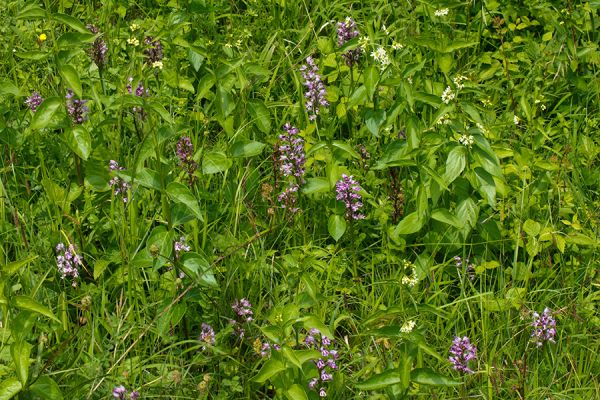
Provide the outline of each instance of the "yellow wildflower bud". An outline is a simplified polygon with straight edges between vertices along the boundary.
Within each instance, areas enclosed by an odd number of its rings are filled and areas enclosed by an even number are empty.
[[[38,40],[41,42],[43,42],[47,40],[47,35],[44,33],[43,33],[39,35]]]

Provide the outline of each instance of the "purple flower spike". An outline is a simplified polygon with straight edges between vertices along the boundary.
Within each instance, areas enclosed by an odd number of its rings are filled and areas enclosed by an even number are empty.
[[[338,22],[337,27],[338,27],[337,32],[338,39],[337,43],[339,48],[345,44],[345,43],[359,35],[359,31],[357,30],[355,21],[348,16],[344,22]],[[342,56],[345,60],[347,65],[350,66],[354,65],[359,60],[362,50],[360,47],[355,49],[346,51]]]
[[[144,52],[146,56],[146,61],[148,65],[152,66],[156,62],[160,62],[163,58],[163,49],[160,40],[155,40],[150,35],[144,39],[144,44],[147,46]]]
[[[38,107],[42,104],[43,100],[43,99],[38,92],[34,91],[33,91],[30,96],[26,99],[25,104],[30,108],[32,112],[35,112],[37,108]]]
[[[65,277],[69,276],[73,279],[72,286],[77,286],[77,282],[76,280],[79,276],[78,266],[83,266],[82,257],[77,254],[75,246],[71,244],[67,247],[62,243],[59,243],[56,247],[56,261],[58,270],[61,275],[61,279],[65,279]]]
[[[534,311],[531,326],[534,328],[531,335],[536,346],[537,347],[541,347],[544,342],[550,342],[555,343],[554,338],[556,334],[556,322],[552,315],[552,310],[546,307],[541,315]]]
[[[299,179],[302,184],[305,171],[304,166],[305,162],[304,139],[299,134],[299,130],[287,122],[283,127],[285,132],[278,137],[282,141],[277,148],[280,163],[280,171],[285,176],[293,176]]]
[[[109,185],[113,188],[115,196],[122,196],[123,203],[128,203],[128,192],[131,188],[131,185],[117,176],[115,176],[109,181]],[[109,165],[109,171],[111,172],[124,170],[124,168],[119,165],[115,160],[110,160]]]
[[[214,345],[215,341],[215,334],[214,330],[211,325],[202,322],[201,329],[200,341],[207,344]],[[202,346],[203,351],[206,347],[207,346]]]
[[[184,136],[178,141],[177,146],[176,154],[179,159],[179,166],[188,174],[189,182],[190,184],[194,182],[196,178],[193,173],[198,169],[198,165],[195,160],[193,160],[194,151],[194,147],[191,140],[188,136]]]
[[[308,88],[304,95],[306,101],[305,103],[306,109],[309,115],[309,120],[314,121],[318,115],[321,107],[328,107],[329,104],[325,97],[327,93],[324,85],[318,72],[319,70],[312,57],[308,56],[306,60],[307,64],[302,66],[300,69],[302,77],[305,80],[304,85]]]
[[[127,389],[123,386],[121,385],[116,387],[115,387],[112,392],[113,397],[117,399],[124,400],[127,393]]]
[[[358,183],[352,178],[354,177],[342,174],[342,179],[336,183],[336,193],[337,191],[336,199],[344,202],[346,209],[346,218],[349,219],[359,220],[366,217],[362,214],[358,211],[363,207],[363,203],[361,201],[362,197],[359,193],[361,189]]]
[[[101,38],[96,38],[89,51],[90,56],[93,62],[100,68],[104,66],[107,62],[107,56],[108,48],[105,41]],[[86,27],[89,31],[95,34],[99,34],[99,29],[95,26],[91,24],[86,25]]]
[[[281,207],[287,210],[293,214],[297,213],[300,209],[296,205],[298,199],[297,194],[299,189],[299,185],[295,184],[290,184],[283,192],[278,195],[277,199],[281,203]]]
[[[68,90],[66,96],[66,106],[69,116],[74,124],[81,124],[87,120],[87,114],[89,111],[88,107],[85,105],[89,100],[85,100],[73,99],[74,95],[73,90]]]
[[[448,360],[453,364],[453,368],[458,371],[464,373],[474,373],[468,366],[468,362],[476,359],[477,355],[477,350],[475,346],[471,344],[470,339],[466,336],[461,338],[456,336],[453,341],[452,345],[449,351],[450,355]]]

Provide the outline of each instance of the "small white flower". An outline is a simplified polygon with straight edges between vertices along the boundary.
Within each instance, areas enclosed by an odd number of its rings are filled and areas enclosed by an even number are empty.
[[[382,31],[387,35],[389,35],[389,32],[386,26],[385,25],[384,23],[382,26]]]
[[[447,125],[451,123],[451,120],[447,114],[445,114],[436,121],[436,124],[439,125]]]
[[[474,137],[471,135],[462,135],[458,140],[460,144],[467,146],[470,148],[474,143]]]
[[[231,43],[226,43],[224,46],[227,48],[232,48],[233,47]]]
[[[492,105],[492,103],[490,99],[488,98],[484,99],[481,100],[481,101],[484,107],[488,107]]]
[[[434,15],[437,17],[443,17],[448,15],[449,11],[449,9],[447,8],[442,8],[444,9],[439,9],[434,12]]]
[[[136,38],[129,38],[128,40],[127,38],[127,43],[134,46],[138,46],[139,44],[139,40]]]
[[[400,50],[404,48],[404,45],[395,41],[393,41],[392,46],[391,46],[393,50]]]
[[[414,276],[408,277],[410,276],[404,276],[402,279],[402,284],[406,285],[410,287],[414,287],[418,282],[418,279]]]
[[[515,125],[519,125],[520,121],[520,118],[516,115],[513,116],[513,121]]]
[[[543,104],[541,104],[540,108],[543,112],[544,111],[546,110],[546,106]]]
[[[452,90],[450,86],[447,86],[447,87],[444,91],[441,96],[442,101],[447,104],[449,104],[456,96],[456,95]]]
[[[369,38],[365,36],[361,36],[358,40],[358,43],[361,49],[362,48],[364,50],[368,47],[369,43]]]
[[[378,47],[376,51],[371,52],[371,57],[380,64],[380,69],[383,70],[390,64],[390,60],[385,49],[382,46]]]
[[[462,75],[458,75],[452,79],[457,88],[458,89],[460,90],[464,88],[464,83],[462,82],[469,79],[465,76]]]
[[[156,61],[152,63],[152,67],[155,68],[161,69],[161,70],[163,69],[163,65],[162,61]]]
[[[138,24],[134,23],[132,23],[129,28],[130,28],[131,31],[135,31],[141,27]]]
[[[414,328],[416,324],[417,323],[413,320],[409,320],[405,322],[404,323],[400,329],[400,332],[405,333],[410,333]]]
[[[487,134],[489,133],[489,131],[483,124],[479,123],[476,124],[477,127],[482,133]]]
[[[412,76],[410,76],[406,78],[408,82],[408,83],[412,85],[413,84],[413,80]]]

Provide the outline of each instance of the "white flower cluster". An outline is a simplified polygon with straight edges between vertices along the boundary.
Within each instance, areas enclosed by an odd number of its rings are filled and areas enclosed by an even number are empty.
[[[417,323],[413,320],[408,320],[401,326],[400,331],[402,333],[410,333],[414,328],[416,324]]]
[[[471,135],[462,135],[458,140],[460,144],[470,147],[474,144],[474,137]]]
[[[520,118],[516,115],[513,116],[513,121],[515,125],[519,125],[520,121]]]
[[[461,75],[458,75],[452,79],[457,89],[460,90],[464,88],[464,83],[462,82],[469,79],[465,76]]]
[[[382,46],[378,47],[376,51],[371,52],[371,57],[380,64],[380,69],[383,70],[390,64],[390,60],[388,55],[386,51]]]
[[[449,9],[447,8],[442,8],[444,9],[439,9],[434,12],[434,15],[437,17],[444,17],[448,15],[449,11]]]
[[[453,92],[451,87],[449,86],[447,86],[447,87],[444,91],[441,96],[442,101],[447,104],[449,104],[456,96],[457,95]]]
[[[406,275],[403,277],[401,281],[403,285],[406,285],[410,287],[414,287],[419,281],[416,275],[416,270],[414,265],[409,261],[405,260],[403,261],[403,265],[404,269],[411,268],[411,274],[410,276]]]

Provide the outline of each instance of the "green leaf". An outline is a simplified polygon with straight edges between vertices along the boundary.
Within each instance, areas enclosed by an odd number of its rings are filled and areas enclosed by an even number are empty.
[[[333,147],[341,150],[351,156],[355,158],[360,158],[359,154],[347,143],[339,141],[333,141],[332,144]]]
[[[231,148],[231,153],[234,158],[244,157],[252,157],[261,154],[266,144],[257,141],[247,140],[242,140],[233,144]]]
[[[232,113],[235,108],[235,103],[231,93],[222,86],[218,85],[217,89],[216,98],[216,108],[220,118],[225,119]]]
[[[302,192],[306,194],[328,192],[330,188],[329,180],[325,178],[318,177],[314,178],[308,178],[304,186],[303,184]]]
[[[14,53],[16,57],[23,59],[32,60],[37,61],[45,59],[49,56],[49,53],[41,51],[25,51],[23,52],[18,52]]]
[[[210,152],[205,155],[202,162],[202,170],[204,174],[213,174],[227,171],[232,165],[232,160],[227,157],[224,153],[220,152]]]
[[[360,390],[378,390],[394,385],[398,384],[402,382],[402,371],[399,369],[391,369],[385,371],[382,373],[371,376],[370,378],[363,382],[356,384],[356,388]]]
[[[33,255],[21,260],[10,262],[3,266],[3,272],[7,274],[9,276],[14,274],[15,273],[24,266],[28,264],[32,261],[36,259],[38,257],[37,255]]]
[[[29,366],[30,356],[31,350],[33,346],[27,342],[23,340],[18,340],[13,343],[10,348],[10,352],[15,366],[15,371],[18,378],[20,382],[24,385],[27,383],[29,372]]]
[[[267,380],[285,370],[286,368],[284,363],[274,358],[271,358],[266,362],[256,376],[252,378],[252,381],[259,383],[265,383]]]
[[[96,37],[97,36],[91,33],[69,32],[65,32],[57,41],[57,43],[60,48],[64,48],[69,49],[75,47],[81,47],[93,43]]]
[[[191,48],[189,48],[188,51],[188,58],[192,66],[196,72],[198,72],[203,63],[205,58],[203,55]]]
[[[447,185],[451,183],[461,174],[464,169],[466,165],[466,149],[463,145],[458,145],[453,148],[448,155],[446,163],[446,169],[444,175],[444,179]]]
[[[334,240],[338,241],[342,237],[346,230],[346,221],[344,217],[339,215],[334,215],[329,216],[328,225],[328,231],[330,235]]]
[[[66,138],[66,142],[70,149],[81,158],[84,160],[87,160],[91,152],[91,138],[88,131],[83,126],[79,125],[65,131]]]
[[[161,186],[160,175],[158,172],[148,168],[143,168],[137,173],[135,177],[135,181],[140,185],[147,188],[156,190],[160,191],[162,188]],[[121,173],[118,174],[120,177]]]
[[[456,381],[450,378],[435,372],[428,368],[417,368],[411,371],[411,381],[420,384],[424,385],[447,386],[451,386],[462,385],[462,382]]]
[[[51,378],[45,375],[38,378],[33,385],[30,386],[29,390],[34,394],[42,399],[47,400],[63,400],[63,395],[57,383]]]
[[[285,359],[295,366],[299,369],[302,369],[302,364],[298,358],[295,353],[297,350],[292,349],[287,346],[283,346],[281,349],[281,353]]]
[[[437,221],[442,222],[455,227],[460,228],[464,227],[464,222],[460,220],[448,210],[444,208],[438,208],[440,209],[433,210],[431,214],[431,218]]]
[[[530,219],[529,219],[524,222],[523,226],[523,230],[530,236],[535,237],[540,233],[541,229],[541,225],[537,222]]]
[[[64,24],[81,33],[87,34],[91,33],[82,22],[78,19],[72,16],[65,14],[57,13],[51,15],[51,18],[56,21]]]
[[[365,70],[364,75],[364,81],[369,101],[371,100],[375,91],[377,87],[377,84],[379,80],[379,72],[377,67],[373,65],[369,65]]]
[[[12,82],[8,80],[0,80],[0,95],[5,95],[10,94],[16,97],[17,97],[21,96],[21,92],[19,88]]]
[[[380,128],[386,119],[386,112],[383,110],[368,110],[365,114],[365,122],[368,129],[373,135],[378,136]]]
[[[36,130],[48,127],[55,127],[59,119],[59,115],[62,110],[63,106],[63,101],[58,97],[49,97],[38,107],[31,121],[30,127],[32,130]]]
[[[201,211],[197,200],[191,191],[189,187],[181,183],[177,182],[172,182],[167,185],[166,192],[171,199],[179,203],[183,204],[201,221],[203,221],[203,216]]]
[[[367,100],[367,90],[365,86],[361,84],[354,92],[350,97],[348,101],[347,108],[349,109],[356,106],[364,104]]]
[[[262,101],[255,99],[248,101],[248,108],[249,112],[253,119],[254,124],[258,127],[259,130],[266,134],[270,133],[271,129],[271,117],[269,112],[267,108]]]
[[[205,258],[198,254],[193,252],[183,254],[181,267],[185,274],[201,285],[218,288],[218,284],[212,271],[212,267]]]
[[[424,219],[420,218],[418,212],[413,212],[408,215],[402,219],[394,229],[394,235],[398,236],[399,235],[403,235],[415,233],[419,231],[423,227],[425,222]]]
[[[286,397],[290,400],[308,400],[308,397],[303,387],[298,384],[292,384],[285,392]]]
[[[449,73],[452,67],[454,59],[452,55],[450,54],[439,54],[436,58],[437,63],[440,70],[442,72],[445,74]]]
[[[23,386],[20,381],[15,378],[11,377],[11,378],[6,379],[0,383],[0,400],[7,400],[11,399],[22,390]]]
[[[93,274],[94,280],[97,280],[103,273],[106,269],[110,263],[110,261],[108,260],[103,259],[99,259],[95,261],[93,269]]]
[[[54,315],[50,309],[34,300],[30,296],[21,296],[16,296],[13,301],[14,301],[14,306],[21,309],[26,310],[33,311],[43,315],[57,322],[61,321],[56,317]]]
[[[31,4],[22,9],[17,15],[17,19],[39,19],[46,18],[46,11],[37,5]]]

